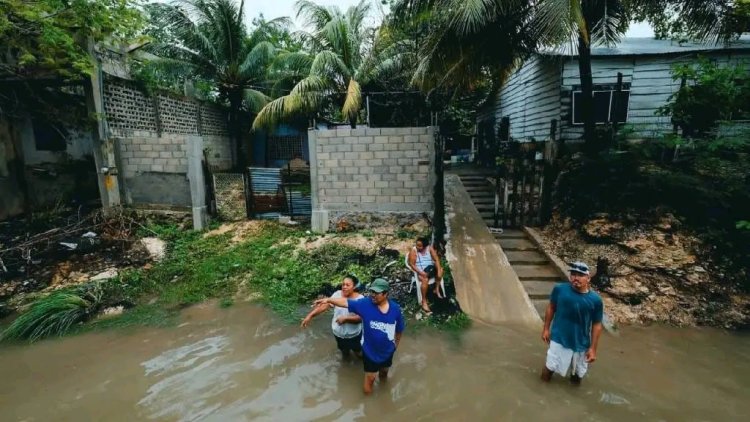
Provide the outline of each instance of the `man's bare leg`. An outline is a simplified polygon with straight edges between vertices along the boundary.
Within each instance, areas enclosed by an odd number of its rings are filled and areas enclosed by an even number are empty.
[[[543,368],[541,376],[541,380],[545,382],[550,382],[551,378],[552,378],[553,372],[550,370],[545,366]]]
[[[380,381],[383,382],[387,381],[388,374],[389,368],[381,368],[380,370],[379,368],[378,376]]]
[[[366,371],[365,375],[363,388],[364,394],[369,395],[372,393],[375,381],[377,374],[376,372],[371,373]]]
[[[435,285],[434,292],[437,298],[444,299],[441,292],[440,287],[441,280],[437,278],[435,280]]]

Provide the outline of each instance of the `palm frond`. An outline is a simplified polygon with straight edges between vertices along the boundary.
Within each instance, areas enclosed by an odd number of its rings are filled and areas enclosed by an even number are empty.
[[[253,89],[245,89],[243,92],[243,99],[245,104],[250,111],[254,113],[258,113],[264,106],[266,106],[271,99],[260,91]]]
[[[310,70],[310,74],[320,77],[327,77],[333,79],[338,76],[344,79],[347,79],[351,77],[351,72],[339,55],[334,52],[329,50],[318,52],[313,60]]]
[[[263,41],[254,46],[245,56],[244,61],[240,64],[238,72],[241,78],[249,80],[255,80],[265,75],[267,69],[273,61],[276,50],[273,44],[267,41]]]
[[[295,7],[297,10],[297,18],[303,18],[306,26],[310,27],[315,31],[319,30],[325,26],[336,14],[340,14],[340,10],[334,6],[330,6],[328,7],[316,4],[316,3],[310,0],[299,0],[295,3]]]
[[[361,88],[358,82],[353,78],[349,80],[347,92],[344,104],[342,108],[342,114],[350,120],[355,119],[361,107],[362,99]]]

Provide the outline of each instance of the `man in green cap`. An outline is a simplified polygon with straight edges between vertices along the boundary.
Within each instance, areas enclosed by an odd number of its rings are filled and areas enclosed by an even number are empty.
[[[389,284],[385,279],[377,278],[369,286],[370,300],[354,300],[343,298],[325,298],[314,301],[316,306],[327,304],[345,308],[361,317],[363,329],[362,334],[362,350],[365,375],[363,389],[365,394],[371,394],[376,377],[383,381],[387,379],[389,369],[392,364],[393,356],[399,344],[402,333],[405,327],[403,315],[399,305],[388,298]]]

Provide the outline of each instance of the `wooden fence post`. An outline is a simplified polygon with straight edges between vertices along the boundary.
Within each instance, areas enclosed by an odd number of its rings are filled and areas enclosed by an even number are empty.
[[[539,215],[539,223],[543,225],[547,224],[551,217],[552,206],[551,202],[552,198],[552,183],[555,176],[555,165],[559,149],[556,138],[558,121],[553,118],[550,123],[550,133],[549,140],[545,148],[544,161],[544,167],[541,184]]]

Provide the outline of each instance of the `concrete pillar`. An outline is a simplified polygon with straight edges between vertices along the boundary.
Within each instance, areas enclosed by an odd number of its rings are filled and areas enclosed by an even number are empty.
[[[87,105],[89,114],[97,117],[97,124],[93,138],[93,154],[97,172],[99,191],[103,207],[106,211],[111,207],[120,205],[120,174],[116,164],[119,151],[116,148],[114,141],[110,138],[106,120],[104,106],[102,65],[95,50],[93,41],[89,41],[89,52],[95,59],[95,68],[85,86]]]
[[[195,135],[187,135],[188,151],[188,176],[190,187],[192,206],[193,224],[194,230],[202,230],[206,228],[208,224],[208,215],[206,201],[205,182],[202,163],[203,157],[203,137]]]
[[[316,233],[326,233],[329,228],[329,214],[327,210],[320,209],[318,175],[317,140],[318,131],[314,129],[308,129],[308,145],[310,165],[311,197],[312,212],[311,217],[311,230]]]

